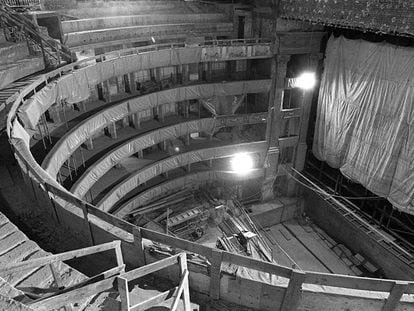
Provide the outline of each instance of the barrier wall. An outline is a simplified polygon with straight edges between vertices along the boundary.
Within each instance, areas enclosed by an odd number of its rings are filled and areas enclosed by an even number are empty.
[[[62,226],[68,227],[77,234],[83,243],[100,243],[118,239],[122,240],[122,251],[127,264],[137,267],[138,254],[145,254],[145,259],[149,261],[162,254],[155,252],[148,253],[143,247],[143,242],[154,241],[195,254],[200,258],[207,258],[211,264],[202,263],[193,261],[189,263],[190,275],[190,285],[194,293],[213,299],[218,299],[256,309],[265,310],[304,310],[315,311],[324,310],[337,311],[350,310],[363,311],[396,310],[400,311],[414,310],[412,294],[414,294],[414,282],[364,278],[294,270],[286,267],[215,249],[149,230],[137,227],[103,211],[77,198],[64,189],[37,164],[30,152],[29,145],[30,137],[18,120],[16,113],[20,106],[30,97],[30,93],[38,86],[38,91],[46,87],[44,83],[51,78],[63,74],[65,69],[60,69],[44,76],[20,92],[15,100],[8,117],[7,131],[13,150],[30,193],[42,211],[49,214]],[[248,274],[230,275],[221,268],[223,262],[240,266],[243,271],[262,271],[266,279],[248,278]]]
[[[83,198],[96,182],[113,167],[121,161],[142,150],[166,140],[176,139],[182,136],[197,132],[201,132],[211,134],[215,132],[222,127],[236,126],[246,124],[266,123],[267,117],[267,113],[254,113],[256,114],[223,116],[215,118],[208,118],[189,121],[162,128],[133,138],[118,146],[113,149],[96,161],[86,171],[74,184],[71,189],[72,193],[79,198]]]
[[[79,19],[79,20],[62,21],[62,29],[64,33],[78,32],[102,28],[108,29],[109,28],[132,26],[135,26],[141,24],[152,25],[157,23],[161,24],[182,23],[197,23],[210,22],[212,23],[226,20],[226,15],[218,13],[217,14],[211,13],[200,13],[196,14],[151,14],[141,15],[117,16],[109,16],[98,18]]]
[[[198,162],[221,158],[229,157],[239,152],[250,153],[258,153],[263,154],[267,152],[267,141],[262,141],[258,142],[229,145],[211,148],[200,149],[175,155],[148,165],[141,169],[134,172],[128,177],[119,183],[114,187],[96,204],[99,209],[106,211],[110,211],[113,206],[125,197],[128,193],[142,184],[159,175],[174,169],[192,164]]]
[[[136,113],[143,111],[165,104],[200,98],[207,98],[215,96],[236,95],[250,93],[265,93],[269,91],[270,87],[270,80],[251,80],[247,81],[239,81],[235,82],[194,85],[170,89],[126,100],[105,109],[80,122],[72,129],[65,134],[53,147],[43,161],[42,166],[54,179],[63,164],[75,150],[81,146],[86,140],[105,128],[110,124]]]

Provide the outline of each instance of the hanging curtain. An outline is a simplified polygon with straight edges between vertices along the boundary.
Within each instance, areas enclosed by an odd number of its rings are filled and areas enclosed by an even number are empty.
[[[319,98],[313,150],[314,155],[319,159],[340,170],[345,176],[359,183],[377,195],[388,198],[393,205],[400,210],[414,214],[414,49],[394,46],[386,43],[372,43],[361,40],[348,40],[343,37],[335,38],[331,37],[327,46],[324,74],[322,78]]]

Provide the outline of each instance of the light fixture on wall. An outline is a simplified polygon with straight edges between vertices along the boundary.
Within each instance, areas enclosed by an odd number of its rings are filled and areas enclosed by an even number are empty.
[[[244,175],[250,172],[253,168],[254,163],[252,158],[249,154],[245,153],[239,153],[234,155],[230,161],[231,165],[231,169],[236,173],[242,175]]]
[[[299,77],[295,79],[295,87],[297,87],[305,90],[309,90],[315,87],[316,83],[316,76],[314,72],[303,72]]]

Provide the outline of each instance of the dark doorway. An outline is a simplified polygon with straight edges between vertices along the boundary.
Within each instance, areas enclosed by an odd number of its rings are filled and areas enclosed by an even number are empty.
[[[238,16],[238,39],[244,39],[244,34],[245,20],[245,16]]]

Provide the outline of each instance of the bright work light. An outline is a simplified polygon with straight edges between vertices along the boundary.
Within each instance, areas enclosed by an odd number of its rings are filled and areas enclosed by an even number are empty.
[[[305,72],[301,74],[296,80],[295,86],[301,88],[305,90],[309,90],[313,88],[316,84],[316,78],[315,73],[311,72]]]
[[[253,161],[252,157],[248,154],[244,153],[240,153],[234,155],[230,162],[231,162],[231,166],[232,170],[238,174],[246,174],[253,169]]]

